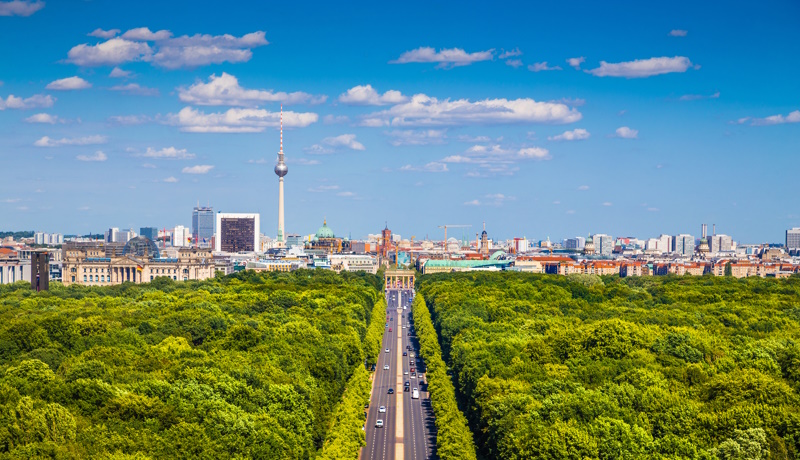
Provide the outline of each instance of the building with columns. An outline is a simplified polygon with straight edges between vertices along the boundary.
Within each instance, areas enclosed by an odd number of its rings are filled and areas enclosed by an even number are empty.
[[[210,249],[180,248],[176,257],[162,258],[155,244],[147,238],[137,237],[128,242],[119,256],[113,248],[108,248],[102,243],[82,243],[65,245],[63,249],[62,276],[62,283],[67,286],[74,284],[94,286],[103,286],[120,284],[124,282],[141,283],[153,281],[157,277],[167,277],[177,281],[200,280],[214,277],[215,271]]]
[[[415,277],[415,272],[412,270],[388,269],[384,271],[385,283],[385,289],[389,290],[392,289],[414,289]]]

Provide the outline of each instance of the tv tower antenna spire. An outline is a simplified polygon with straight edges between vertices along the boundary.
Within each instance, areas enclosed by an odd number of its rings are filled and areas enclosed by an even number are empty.
[[[279,178],[279,205],[278,228],[277,241],[281,243],[285,241],[284,203],[284,177],[288,172],[288,168],[285,163],[283,148],[283,126],[282,105],[281,103],[280,120],[280,148],[278,155],[277,163],[274,168],[274,172]]]

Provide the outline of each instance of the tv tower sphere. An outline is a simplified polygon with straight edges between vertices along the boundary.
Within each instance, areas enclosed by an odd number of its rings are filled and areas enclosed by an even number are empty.
[[[280,162],[275,165],[274,170],[275,174],[280,177],[282,178],[283,177],[288,173],[288,169],[287,165],[283,162]]]

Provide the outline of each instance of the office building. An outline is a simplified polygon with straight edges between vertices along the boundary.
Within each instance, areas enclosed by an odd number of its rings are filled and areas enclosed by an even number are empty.
[[[565,242],[565,249],[574,250],[583,250],[586,240],[584,237],[575,237],[573,238],[568,238]]]
[[[31,287],[35,292],[44,291],[49,289],[49,277],[50,273],[49,254],[47,251],[36,251],[31,253]]]
[[[173,230],[172,245],[175,247],[188,247],[193,245],[192,236],[190,229],[181,225],[177,225]]]
[[[153,227],[141,227],[140,230],[140,236],[147,238],[154,242],[158,242],[158,236],[159,232],[157,228]]]
[[[111,243],[118,242],[119,235],[119,228],[109,228],[105,233],[104,241],[107,243]]]
[[[193,208],[192,219],[192,238],[199,244],[210,243],[215,233],[216,227],[215,229],[216,220],[212,207],[198,207]]]
[[[595,254],[600,254],[605,256],[609,256],[612,254],[614,247],[614,242],[613,238],[609,235],[603,234],[593,234],[594,250]]]
[[[733,251],[734,247],[732,239],[730,236],[722,234],[716,234],[709,237],[709,242],[710,252],[714,254],[722,252],[726,252]]]
[[[695,247],[694,238],[692,235],[684,234],[673,236],[672,252],[686,256],[690,256],[694,253]]]
[[[786,231],[786,249],[789,250],[800,249],[800,228],[793,228]]]
[[[217,232],[215,236],[215,251],[235,253],[240,252],[254,252],[258,250],[260,241],[260,215],[257,213],[226,213],[218,212],[216,215],[216,226]]]
[[[63,244],[63,234],[56,233],[36,232],[34,235],[34,244],[39,245],[44,245],[53,246]]]

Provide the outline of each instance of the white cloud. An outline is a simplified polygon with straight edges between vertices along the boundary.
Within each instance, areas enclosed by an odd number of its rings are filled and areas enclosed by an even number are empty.
[[[55,147],[73,145],[85,145],[102,144],[108,141],[107,140],[106,136],[98,135],[93,135],[79,138],[72,138],[52,139],[47,136],[42,137],[34,143],[34,146],[41,147]]]
[[[155,96],[159,95],[159,90],[156,88],[150,88],[141,86],[136,83],[131,83],[124,85],[117,85],[108,89],[115,91],[121,92],[132,95],[147,96]]]
[[[77,90],[90,88],[92,85],[88,81],[76,76],[74,76],[53,81],[46,86],[46,89],[53,90]]]
[[[118,67],[114,67],[111,72],[110,71],[109,77],[114,78],[128,78],[132,76],[132,72],[124,70]]]
[[[522,60],[520,59],[508,59],[510,60],[506,60],[506,65],[508,65],[514,68],[518,68],[522,66],[523,64]]]
[[[480,206],[480,201],[476,199],[473,200],[465,202],[464,203],[465,206]]]
[[[690,94],[682,95],[679,99],[682,101],[689,101],[707,99],[716,99],[720,97],[720,92],[718,91],[714,93],[709,95]]]
[[[565,131],[564,133],[554,136],[548,137],[548,140],[555,141],[565,141],[582,140],[590,138],[590,134],[587,130],[578,128],[570,131]]]
[[[546,159],[550,159],[551,157],[548,150],[543,148],[537,147],[529,147],[527,148],[523,148],[518,151],[517,155],[522,158],[539,159],[539,160]]]
[[[151,117],[144,115],[126,115],[122,116],[110,116],[108,119],[110,123],[121,125],[136,125],[146,123],[153,120]]]
[[[207,133],[244,133],[261,132],[268,127],[278,127],[280,123],[280,112],[272,112],[262,109],[243,109],[233,108],[221,113],[205,113],[190,107],[185,107],[177,114],[169,114],[166,123],[178,126],[184,132]],[[288,111],[283,113],[283,123],[285,127],[305,127],[317,121],[319,116],[315,113],[301,113]]]
[[[171,176],[164,179],[163,178],[163,182],[170,183],[177,183],[179,180],[173,176]]]
[[[492,175],[513,175],[519,168],[514,164],[524,161],[533,160],[538,161],[551,159],[551,155],[548,150],[540,147],[525,147],[516,149],[505,148],[500,145],[474,145],[461,154],[449,155],[440,161],[446,164],[465,164],[477,166],[479,170],[468,173],[468,177],[484,177]]]
[[[528,66],[528,70],[534,72],[547,71],[562,70],[561,66],[552,66],[552,67],[548,65],[547,61],[543,61],[545,62],[535,63]]]
[[[0,16],[21,16],[26,17],[31,15],[45,7],[45,2],[41,1],[14,0],[10,1],[6,1],[0,2]]]
[[[338,100],[343,103],[353,105],[385,105],[402,103],[407,101],[408,97],[403,95],[400,91],[393,90],[389,90],[380,95],[370,84],[355,86],[339,96]]]
[[[796,110],[786,115],[779,114],[763,118],[756,118],[746,117],[738,120],[738,123],[746,123],[748,120],[752,126],[761,126],[782,124],[791,123],[796,123],[800,122],[800,110]]]
[[[582,185],[578,187],[579,192],[580,191],[584,191],[589,190],[590,187],[587,185]]]
[[[582,57],[568,58],[566,61],[570,66],[576,69],[580,69],[581,65],[581,64],[585,62],[585,57],[581,56]]]
[[[162,148],[158,150],[148,147],[145,153],[140,155],[143,157],[161,159],[193,159],[196,155],[192,153],[188,153],[186,149],[178,149],[174,147],[170,147]]]
[[[328,137],[322,140],[322,144],[335,148],[338,147],[344,147],[353,150],[365,150],[364,145],[357,141],[355,134],[344,134],[334,137]],[[323,154],[332,153],[335,151],[319,144],[315,144],[305,150],[312,154]]]
[[[521,56],[523,53],[518,49],[520,48],[515,48],[514,50],[508,51],[504,51],[499,55],[499,59],[506,59],[512,57]]]
[[[448,168],[446,164],[441,162],[430,162],[421,167],[415,167],[411,165],[406,165],[400,168],[400,171],[409,171],[432,172],[448,172]]]
[[[138,42],[127,40],[120,38],[113,38],[95,45],[84,44],[78,45],[69,50],[67,61],[80,66],[93,66],[116,65],[124,63],[142,60],[152,55],[152,50],[147,43]]]
[[[227,73],[223,72],[221,76],[211,75],[208,83],[198,82],[188,88],[182,87],[178,88],[180,101],[196,105],[256,106],[265,102],[280,102],[288,104],[321,103],[326,100],[328,96],[316,96],[303,92],[275,92],[268,90],[245,89],[240,86],[236,77]]]
[[[580,112],[564,104],[549,102],[539,102],[528,98],[511,100],[503,99],[487,99],[473,102],[466,99],[452,100],[441,100],[422,94],[416,94],[408,102],[396,105],[386,110],[366,115],[362,122],[362,126],[435,126],[481,124],[522,123],[570,123],[580,120],[582,116]]]
[[[615,137],[627,139],[634,139],[638,137],[638,130],[632,129],[626,126],[623,126],[616,129],[615,134],[611,137]]]
[[[137,28],[128,31],[120,37],[115,37],[97,44],[80,44],[69,50],[67,61],[82,66],[118,65],[126,62],[145,61],[167,69],[190,68],[216,63],[230,62],[235,63],[250,61],[252,55],[252,49],[259,46],[267,45],[264,32],[260,31],[237,37],[228,34],[215,36],[198,34],[191,36],[172,37],[172,33],[165,30],[153,32],[146,28]],[[153,47],[147,42],[153,42]]]
[[[0,110],[11,109],[21,109],[44,108],[51,107],[54,103],[55,99],[49,95],[42,95],[38,94],[25,99],[10,94],[5,100],[0,96]]]
[[[24,120],[28,123],[42,123],[51,124],[60,123],[64,123],[65,121],[57,116],[44,113],[38,113],[27,118]]]
[[[109,39],[114,37],[120,33],[120,29],[115,29],[105,30],[98,28],[86,35],[105,39]]]
[[[443,144],[446,137],[445,130],[395,130],[384,133],[393,139],[389,140],[393,146],[410,145],[422,145]]]
[[[102,162],[106,161],[108,157],[104,152],[98,150],[94,155],[78,155],[76,160],[87,162]]]
[[[688,32],[687,30],[678,29],[674,29],[670,31],[668,35],[670,36],[677,37],[683,37],[687,36]]]
[[[122,38],[131,40],[144,41],[159,41],[168,39],[172,37],[172,33],[167,30],[161,30],[153,33],[148,27],[141,27],[128,30],[122,36]]]
[[[586,71],[589,73],[596,76],[604,77],[609,76],[614,77],[637,78],[641,78],[670,73],[681,73],[686,71],[692,64],[688,57],[677,56],[673,57],[659,57],[616,63],[609,63],[605,61],[600,61],[600,67]]]
[[[602,203],[603,206],[609,207],[613,205],[611,202],[610,202],[607,201]]]
[[[181,172],[185,174],[206,174],[216,167],[212,165],[196,165],[189,167],[184,167]]]
[[[494,49],[472,53],[468,53],[459,48],[443,49],[438,52],[433,47],[420,47],[420,48],[402,53],[398,59],[390,62],[392,64],[419,63],[440,63],[437,67],[444,68],[468,65],[476,62],[490,60],[494,59]]]

